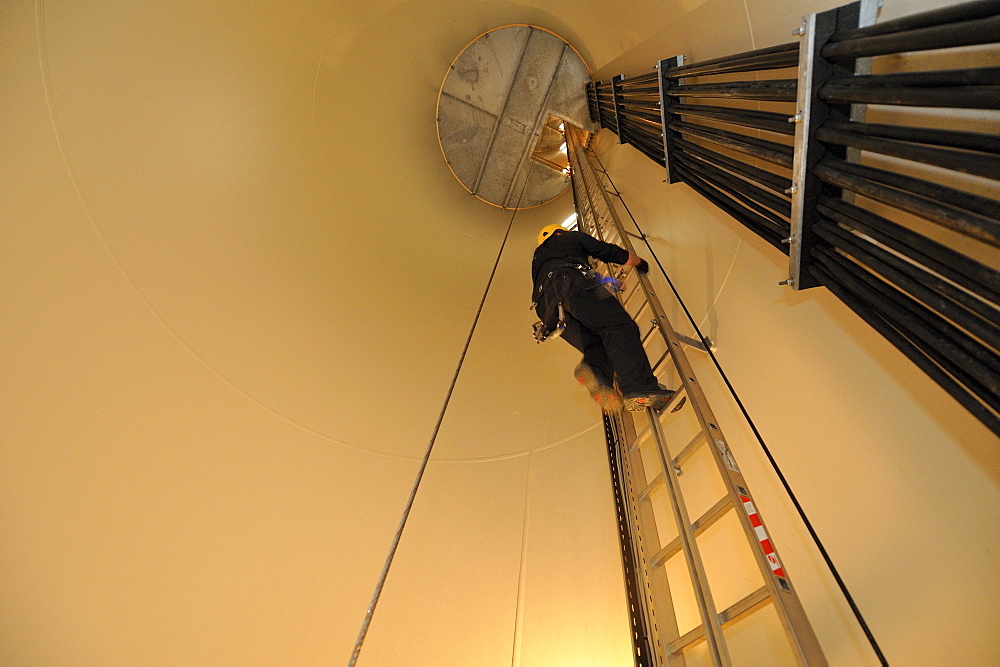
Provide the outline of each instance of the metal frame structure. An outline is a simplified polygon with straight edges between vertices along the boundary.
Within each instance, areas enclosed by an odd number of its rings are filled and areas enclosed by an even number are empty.
[[[789,278],[785,282],[797,290],[818,286],[818,282],[810,272],[803,270],[804,258],[808,259],[817,239],[812,230],[818,194],[822,188],[814,170],[819,161],[826,153],[826,148],[814,139],[817,129],[830,118],[843,121],[851,117],[851,105],[828,105],[818,99],[815,92],[833,76],[853,74],[855,62],[837,64],[836,73],[833,65],[819,57],[819,51],[837,30],[858,27],[861,14],[859,2],[809,16],[804,19],[799,55],[796,121],[791,193],[792,197],[791,224],[789,243]],[[846,150],[839,149],[837,157],[846,159]]]
[[[640,298],[636,319],[650,317],[650,327],[642,335],[645,344],[658,334],[666,350],[651,366],[659,378],[674,372],[681,386],[661,414],[646,411],[646,425],[634,424],[627,412],[605,416],[606,431],[619,449],[610,455],[624,498],[619,504],[619,522],[630,546],[623,546],[626,574],[631,572],[638,580],[629,590],[644,591],[633,626],[635,636],[659,639],[645,647],[637,646],[637,654],[649,659],[638,664],[684,664],[684,652],[704,640],[715,665],[731,665],[724,629],[771,603],[777,613],[799,664],[826,665],[824,655],[790,580],[783,567],[727,441],[685,353],[684,346],[646,276],[633,271],[619,274],[623,286],[622,301],[627,305]],[[764,581],[758,589],[724,610],[717,609],[696,538],[729,512],[735,512]],[[592,163],[581,131],[568,127],[567,140],[575,201],[581,228],[604,241],[616,243],[632,251],[630,234],[625,230]],[[689,514],[678,478],[680,468],[704,447],[711,453],[727,493],[708,511],[695,519]],[[700,625],[681,636],[665,570],[668,559],[682,553],[689,573],[701,620]],[[668,442],[662,421],[685,407],[693,412],[700,427],[698,435],[686,443]],[[665,545],[659,540],[650,496],[665,488],[679,537]],[[659,466],[655,472],[643,469],[642,447],[654,447]]]
[[[793,165],[793,148],[785,142],[795,129],[786,121],[792,113],[750,110],[726,105],[731,100],[752,100],[782,106],[794,100],[796,80],[787,78],[757,79],[758,73],[791,68],[797,64],[798,44],[790,43],[695,63],[660,68],[663,107],[669,109],[672,118],[663,126],[670,137],[669,181],[682,181],[782,252],[788,252],[783,242],[789,235],[791,180],[782,172]],[[704,79],[724,75],[729,78],[738,73],[745,80],[701,83]],[[768,139],[756,135],[760,131],[766,131]],[[766,163],[766,169],[753,164],[759,161]]]
[[[995,433],[1000,434],[1000,289],[1000,272],[894,221],[913,216],[994,249],[1000,247],[1000,200],[910,176],[911,167],[939,169],[941,181],[952,181],[951,171],[994,181],[993,193],[1000,191],[1000,141],[995,135],[897,124],[870,123],[858,112],[870,104],[963,109],[1000,109],[1000,71],[996,66],[872,75],[855,65],[858,58],[976,45],[1000,43],[1000,1],[980,0],[863,27],[843,8],[806,17],[801,54],[799,108],[805,116],[796,136],[796,166],[790,283],[795,290],[824,285]]]
[[[629,143],[626,138],[626,133],[622,131],[621,122],[625,117],[622,111],[622,101],[621,103],[622,87],[621,83],[625,77],[621,74],[612,77],[610,81],[613,108],[615,117],[618,121],[618,136],[620,144],[624,144]]]
[[[824,285],[995,433],[1000,432],[1000,272],[951,245],[917,232],[905,220],[915,217],[991,250],[1000,244],[1000,139],[994,134],[866,122],[865,111],[870,104],[936,108],[1000,110],[1000,69],[987,59],[981,67],[869,75],[869,57],[1000,43],[1000,0],[978,0],[874,24],[878,0],[863,0],[804,18],[799,41],[689,64],[681,56],[658,62],[655,71],[587,87],[601,125],[666,169],[666,182],[683,182],[788,257],[788,278],[781,283],[798,290]],[[991,197],[910,175],[917,164],[994,181]],[[769,110],[746,109],[727,104],[728,100],[766,101]],[[795,78],[758,78],[758,73],[794,69]]]
[[[675,85],[674,80],[670,78],[668,72],[685,64],[685,58],[682,54],[670,58],[659,61],[655,67],[657,71],[658,97],[657,105],[660,107],[661,133],[663,148],[663,162],[666,173],[666,182],[671,183],[679,182],[679,178],[671,169],[671,155],[674,150],[674,131],[669,127],[675,119],[671,106],[670,88]]]

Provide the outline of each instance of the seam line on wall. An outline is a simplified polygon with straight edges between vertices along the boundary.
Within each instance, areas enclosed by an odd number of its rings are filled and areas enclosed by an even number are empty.
[[[525,488],[521,546],[517,592],[517,597],[513,643],[511,663],[512,667],[519,667],[523,638],[526,578],[527,568],[527,554],[529,533],[530,487],[532,464],[532,457],[529,451],[525,481]]]

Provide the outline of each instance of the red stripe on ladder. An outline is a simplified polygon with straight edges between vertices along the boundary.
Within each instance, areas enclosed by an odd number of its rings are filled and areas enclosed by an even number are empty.
[[[740,499],[748,516],[751,524],[755,529],[766,559],[772,572],[779,577],[785,577],[782,567],[778,559],[772,544],[763,527],[762,522],[750,498],[740,495]]]

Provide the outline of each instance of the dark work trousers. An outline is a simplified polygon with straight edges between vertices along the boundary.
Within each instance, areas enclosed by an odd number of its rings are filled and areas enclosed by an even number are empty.
[[[580,275],[581,274],[554,276],[549,282],[569,281],[554,290],[546,289],[552,296],[562,291],[564,309],[566,313],[566,326],[562,338],[582,352],[584,361],[605,376],[609,383],[616,375],[622,394],[627,395],[631,393],[660,389],[640,340],[639,328],[619,302],[607,289]]]

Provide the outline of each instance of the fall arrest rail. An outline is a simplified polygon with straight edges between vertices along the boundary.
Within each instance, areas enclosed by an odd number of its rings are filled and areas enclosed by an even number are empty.
[[[632,416],[622,411],[604,416],[610,451],[626,574],[634,578],[627,584],[633,615],[633,632],[638,664],[653,665],[670,664],[704,640],[716,665],[731,665],[725,630],[735,622],[770,606],[776,611],[791,650],[801,664],[826,665],[824,655],[791,582],[784,569],[746,483],[681,343],[647,277],[634,271],[617,275],[624,289],[618,297],[639,323],[646,351],[663,348],[650,362],[657,377],[679,390],[661,413],[646,411],[646,424],[633,422]],[[716,604],[697,537],[715,523],[736,516],[761,574],[761,585],[721,611]],[[569,127],[567,134],[574,198],[581,229],[603,240],[633,250],[630,240],[596,172],[581,131]],[[686,464],[707,451],[714,460],[725,491],[707,511],[692,519],[678,475]],[[700,623],[682,633],[673,592],[666,571],[669,560],[682,555],[694,591]],[[664,424],[685,408],[697,426],[680,441],[674,428],[667,437]],[[653,503],[667,497],[677,536],[668,540],[670,529],[656,513]]]

